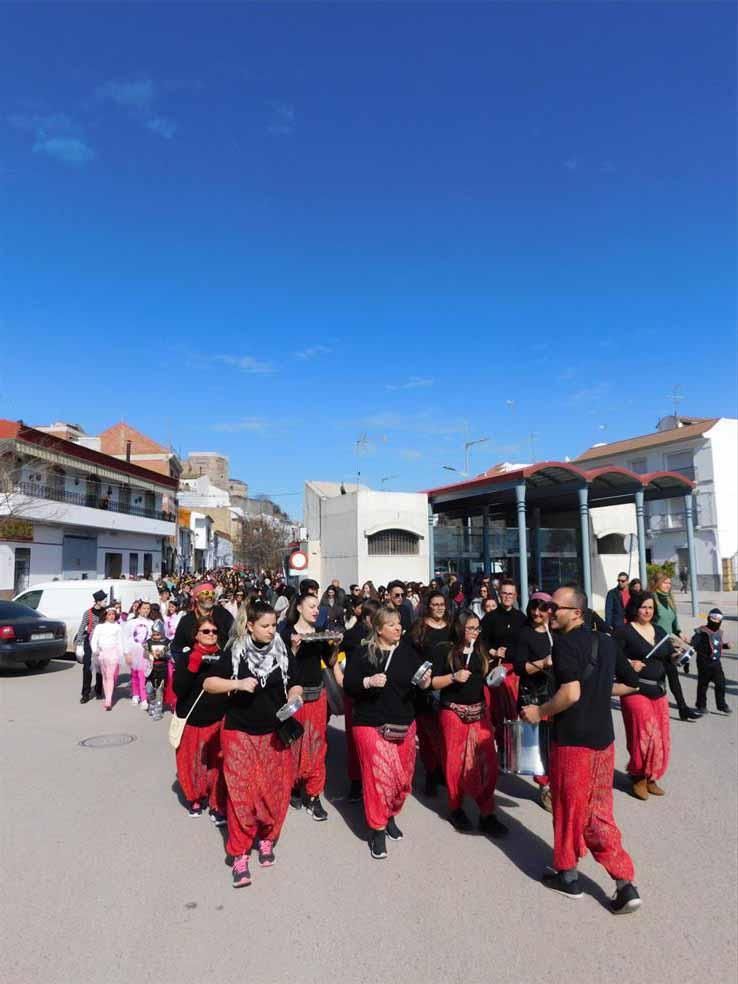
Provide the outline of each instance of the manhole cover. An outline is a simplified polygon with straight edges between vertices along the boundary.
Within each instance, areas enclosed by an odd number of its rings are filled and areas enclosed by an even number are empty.
[[[135,736],[127,734],[109,734],[107,735],[93,736],[80,741],[79,745],[84,747],[93,748],[102,748],[117,747],[127,745],[135,741]]]

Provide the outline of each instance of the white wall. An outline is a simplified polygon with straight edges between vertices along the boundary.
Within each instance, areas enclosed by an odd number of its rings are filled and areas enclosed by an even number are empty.
[[[738,420],[725,418],[720,420],[708,433],[712,448],[712,466],[713,470],[717,519],[719,552],[722,558],[732,558],[738,551]]]
[[[595,507],[590,510],[590,531],[592,594],[589,605],[596,611],[604,615],[605,599],[608,590],[616,586],[617,574],[622,570],[629,574],[630,578],[639,577],[639,568],[636,517],[634,504],[616,505]],[[619,554],[598,554],[597,539],[613,533],[623,534],[625,538],[624,545],[626,552]]]
[[[103,527],[121,532],[142,533],[160,537],[176,535],[176,523],[94,508],[40,499],[19,495],[12,495],[9,503],[4,502],[0,503],[0,513],[11,513],[20,519],[51,524],[78,527],[93,532]]]

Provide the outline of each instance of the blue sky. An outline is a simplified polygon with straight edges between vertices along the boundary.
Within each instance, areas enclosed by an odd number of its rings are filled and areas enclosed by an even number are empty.
[[[454,478],[442,465],[463,468],[463,441],[488,436],[471,458],[474,473],[498,461],[572,457],[593,443],[648,432],[669,409],[672,388],[681,386],[681,412],[700,416],[736,414],[735,259],[735,8],[721,3],[456,3],[6,5],[0,49],[0,200],[3,250],[0,254],[0,415],[33,423],[71,419],[93,433],[121,418],[177,449],[224,451],[254,492],[300,493],[305,478],[361,480],[412,491]],[[298,516],[302,497],[291,493],[278,501]]]

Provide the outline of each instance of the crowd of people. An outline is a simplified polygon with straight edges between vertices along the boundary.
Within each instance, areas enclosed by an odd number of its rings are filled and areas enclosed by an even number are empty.
[[[234,888],[251,884],[251,852],[261,867],[270,867],[290,807],[324,823],[328,721],[333,713],[345,718],[347,799],[363,804],[371,858],[386,859],[389,844],[404,838],[397,819],[413,786],[417,754],[422,764],[426,797],[445,787],[449,822],[462,834],[474,829],[464,803],[476,803],[479,831],[495,840],[509,834],[494,808],[497,780],[511,730],[528,727],[541,745],[541,765],[533,776],[542,808],[553,814],[554,864],[543,876],[544,885],[572,899],[582,895],[576,866],[588,848],[615,881],[612,912],[632,912],[641,905],[632,860],[624,848],[613,814],[614,732],[610,698],[620,697],[634,797],[643,801],[666,794],[662,782],[670,761],[670,722],[666,682],[673,688],[682,720],[694,721],[706,708],[708,686],[714,685],[717,710],[726,713],[721,613],[715,608],[692,639],[699,671],[697,710],[685,714],[676,663],[684,661],[670,579],[660,575],[647,591],[623,574],[608,598],[606,621],[595,615],[577,585],[561,586],[553,594],[534,590],[524,611],[518,607],[516,584],[508,578],[433,579],[428,586],[394,580],[383,586],[331,583],[322,593],[317,582],[306,577],[296,588],[274,573],[230,569],[161,581],[158,606],[142,600],[125,613],[98,591],[79,628],[78,657],[83,665],[82,703],[97,695],[110,711],[121,664],[129,666],[132,704],[174,711],[169,740],[175,748],[177,779],[190,818],[208,813],[215,826],[226,826]]]

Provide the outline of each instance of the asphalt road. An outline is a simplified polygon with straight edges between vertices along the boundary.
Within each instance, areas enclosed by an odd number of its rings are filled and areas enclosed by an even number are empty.
[[[616,816],[635,864],[644,907],[634,915],[615,919],[605,907],[613,886],[602,869],[588,857],[581,865],[587,895],[578,903],[550,893],[539,884],[540,873],[551,858],[551,818],[537,806],[533,784],[515,777],[501,777],[498,810],[512,830],[504,843],[456,834],[443,818],[445,801],[410,797],[399,822],[406,836],[382,863],[369,859],[361,806],[345,803],[342,719],[330,731],[328,823],[315,823],[304,812],[290,813],[272,870],[252,866],[253,886],[233,891],[220,833],[205,819],[189,819],[173,790],[175,774],[165,720],[157,724],[123,698],[108,715],[98,701],[79,706],[79,666],[58,661],[43,673],[7,672],[0,675],[0,716],[2,724],[1,854],[2,880],[2,978],[7,984],[176,981],[319,982],[481,982],[634,980],[650,982],[736,981],[738,787],[736,783],[738,712],[729,719],[714,713],[694,725],[682,724],[672,710],[672,765],[663,782],[669,795],[642,803],[628,796],[624,773],[616,773]],[[115,733],[133,734],[136,740],[122,747],[81,748],[80,739]],[[738,664],[734,655],[725,657],[731,704],[736,708]],[[626,752],[620,715],[616,712],[617,768],[624,769]],[[688,700],[694,701],[694,678],[685,682]]]

